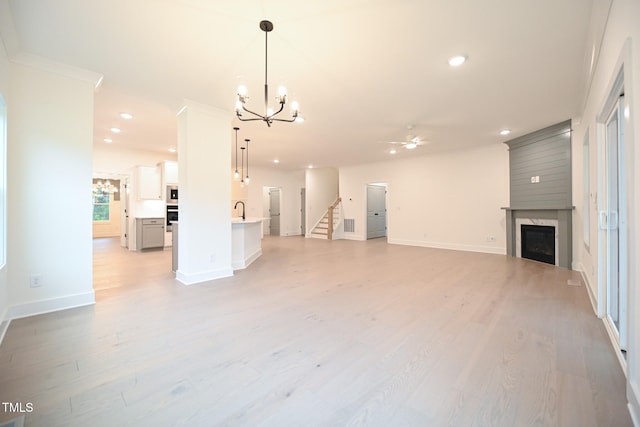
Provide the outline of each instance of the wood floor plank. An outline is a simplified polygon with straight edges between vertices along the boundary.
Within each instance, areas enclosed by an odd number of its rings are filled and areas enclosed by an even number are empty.
[[[545,264],[505,256],[392,245],[381,239],[364,242],[306,239],[299,237],[268,237],[263,240],[263,256],[232,277],[192,286],[181,285],[170,271],[171,251],[131,252],[119,247],[118,239],[94,240],[94,283],[97,305],[12,321],[0,349],[0,395],[4,401],[33,402],[34,412],[26,414],[26,426],[144,425],[289,426],[626,426],[632,425],[626,406],[624,377],[601,321],[594,315],[584,286],[567,286],[567,280],[581,280],[577,273]],[[0,423],[16,415],[0,412]]]

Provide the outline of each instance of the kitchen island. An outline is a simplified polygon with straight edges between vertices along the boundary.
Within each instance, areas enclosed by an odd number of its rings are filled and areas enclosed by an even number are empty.
[[[249,266],[255,260],[262,255],[261,243],[262,233],[262,218],[233,218],[232,221],[232,267],[234,270],[243,269]]]

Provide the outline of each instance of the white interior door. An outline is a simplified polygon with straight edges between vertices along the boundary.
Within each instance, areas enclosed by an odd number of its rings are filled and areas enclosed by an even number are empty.
[[[601,175],[603,181],[601,186],[603,194],[599,197],[599,227],[602,239],[602,245],[600,253],[600,267],[603,273],[600,277],[604,280],[606,289],[606,318],[617,336],[620,348],[626,351],[627,343],[627,292],[626,269],[626,229],[625,206],[623,149],[624,145],[624,123],[621,113],[624,99],[623,95],[614,107],[605,124],[604,158],[602,163],[605,169]]]
[[[280,189],[276,188],[272,188],[269,192],[269,197],[270,227],[270,235],[280,236]]]
[[[367,239],[377,238],[386,236],[386,187],[378,185],[367,185]]]

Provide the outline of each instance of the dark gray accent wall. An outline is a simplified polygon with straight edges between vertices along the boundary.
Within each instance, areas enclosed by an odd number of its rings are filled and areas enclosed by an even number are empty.
[[[563,122],[506,142],[509,147],[510,175],[510,209],[566,209],[572,207],[571,160],[571,120]]]

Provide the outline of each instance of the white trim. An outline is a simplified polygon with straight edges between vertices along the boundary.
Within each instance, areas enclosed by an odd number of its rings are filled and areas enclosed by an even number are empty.
[[[233,276],[233,268],[220,268],[222,269],[212,270],[206,271],[194,274],[188,274],[183,272],[179,270],[176,273],[176,279],[180,282],[185,285],[191,285],[214,280]]]
[[[72,66],[47,59],[36,55],[25,53],[20,53],[11,58],[11,61],[17,64],[39,69],[90,83],[93,85],[94,89],[97,89],[100,85],[103,79],[103,75],[95,72]]]
[[[11,319],[7,319],[5,320],[0,320],[0,345],[1,345],[5,335],[10,325]]]
[[[620,344],[615,326],[612,323],[610,316],[606,315],[602,320],[608,335],[614,351],[619,363],[626,378],[627,378],[627,362],[623,356],[620,348]]]
[[[8,1],[0,1],[0,41],[4,46],[7,57],[11,58],[20,51],[20,41],[14,24],[13,15]]]
[[[258,248],[254,253],[240,260],[233,260],[232,262],[232,266],[233,270],[245,269],[246,268],[253,262],[262,255],[262,249]]]
[[[63,297],[49,299],[30,302],[13,306],[9,308],[8,315],[8,319],[16,319],[63,310],[95,304],[95,292],[91,291],[85,293],[65,296]]]
[[[591,287],[590,282],[586,273],[585,273],[583,264],[581,262],[575,265],[574,270],[579,272],[585,284],[587,291],[594,313],[597,317],[601,318],[602,316],[599,315],[598,310],[597,300],[595,295]]]
[[[627,397],[628,401],[627,406],[634,426],[640,426],[640,401],[637,397],[640,395],[634,382],[629,381],[627,385]]]
[[[470,252],[494,254],[499,255],[506,255],[506,247],[496,247],[482,246],[459,244],[454,244],[434,242],[397,239],[387,238],[387,242],[391,244],[395,244],[413,246],[432,248],[438,249],[455,250]]]

